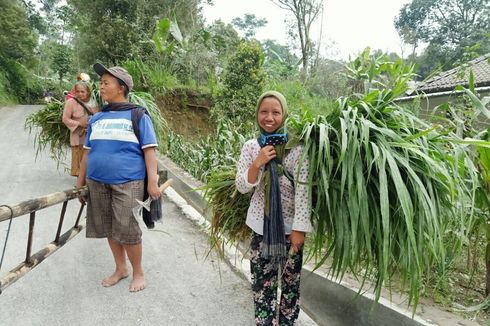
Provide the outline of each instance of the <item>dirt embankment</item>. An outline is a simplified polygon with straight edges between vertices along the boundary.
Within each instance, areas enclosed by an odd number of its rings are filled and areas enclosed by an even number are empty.
[[[170,128],[190,140],[197,140],[215,132],[215,126],[209,118],[209,111],[213,104],[212,97],[210,94],[200,94],[195,91],[186,89],[174,89],[161,96],[157,97],[157,103]]]

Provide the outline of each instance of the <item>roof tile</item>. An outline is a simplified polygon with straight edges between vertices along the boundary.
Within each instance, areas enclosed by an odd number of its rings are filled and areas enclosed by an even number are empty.
[[[457,85],[467,86],[469,78],[470,69],[462,69],[462,67],[457,67],[441,73],[421,83],[417,90],[426,93],[433,93],[453,90]],[[490,53],[489,53],[468,62],[468,67],[472,67],[473,69],[474,78],[476,87],[490,86],[490,64],[488,61],[490,57]]]

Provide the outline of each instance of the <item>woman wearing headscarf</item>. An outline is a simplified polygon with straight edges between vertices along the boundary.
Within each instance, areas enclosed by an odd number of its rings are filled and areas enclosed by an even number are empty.
[[[256,121],[260,130],[258,138],[247,141],[243,146],[237,168],[236,183],[237,189],[242,193],[253,192],[245,223],[252,229],[251,254],[252,287],[254,298],[256,325],[293,325],[298,316],[300,300],[299,292],[305,234],[313,229],[310,220],[311,210],[311,203],[306,184],[308,177],[308,160],[302,157],[303,148],[292,134],[288,133],[286,124],[287,112],[287,101],[281,93],[269,90],[260,96],[256,110]],[[276,316],[278,281],[279,277],[281,281],[281,297],[279,305],[279,321]]]
[[[74,96],[65,101],[62,119],[63,122],[70,131],[71,161],[71,176],[78,176],[82,157],[83,155],[83,145],[85,141],[85,137],[89,119],[92,115],[99,111],[97,104],[91,97],[92,92],[90,84],[84,81],[78,81],[74,86]]]

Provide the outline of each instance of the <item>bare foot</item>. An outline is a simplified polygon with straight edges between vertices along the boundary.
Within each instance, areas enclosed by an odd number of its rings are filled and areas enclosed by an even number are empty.
[[[146,287],[146,283],[143,275],[138,275],[140,276],[134,276],[129,288],[129,291],[132,292],[137,292],[142,290]]]
[[[121,280],[128,277],[128,273],[127,271],[123,272],[119,272],[117,271],[107,278],[104,279],[101,284],[105,287],[109,287],[114,285],[118,283]]]

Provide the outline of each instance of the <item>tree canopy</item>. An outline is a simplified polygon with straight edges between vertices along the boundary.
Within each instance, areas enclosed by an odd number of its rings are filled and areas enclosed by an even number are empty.
[[[240,30],[244,32],[245,38],[249,39],[254,37],[257,29],[266,26],[268,22],[266,18],[258,18],[253,14],[246,13],[243,18],[236,17],[232,20],[232,24]]]
[[[80,0],[67,0],[68,4],[77,12],[77,30],[75,42],[79,56],[84,64],[90,64],[96,61],[101,61],[110,64],[115,64],[137,55],[147,56],[151,49],[151,44],[150,40],[156,23],[160,18],[170,17],[179,22],[179,26],[184,34],[201,26],[202,22],[199,13],[200,0],[93,0],[88,6],[86,1]]]
[[[19,97],[26,97],[28,79],[27,81],[26,70],[36,63],[34,52],[37,42],[37,36],[31,27],[25,6],[20,1],[14,0],[6,0],[0,2],[0,84],[0,93],[4,92],[10,96]]]
[[[8,0],[0,2],[0,58],[14,60],[16,60],[24,64],[32,60],[33,58],[33,54],[37,41],[37,37],[30,26],[25,8],[17,0]]]
[[[489,36],[490,26],[490,1],[486,0],[415,0],[404,5],[395,19],[395,26],[403,41],[408,44],[412,45],[414,54],[419,46],[426,44],[427,46],[423,54],[424,68],[421,74],[426,74],[435,68],[450,69],[452,65],[461,61],[465,52],[471,51],[478,55],[490,51],[490,40]]]

